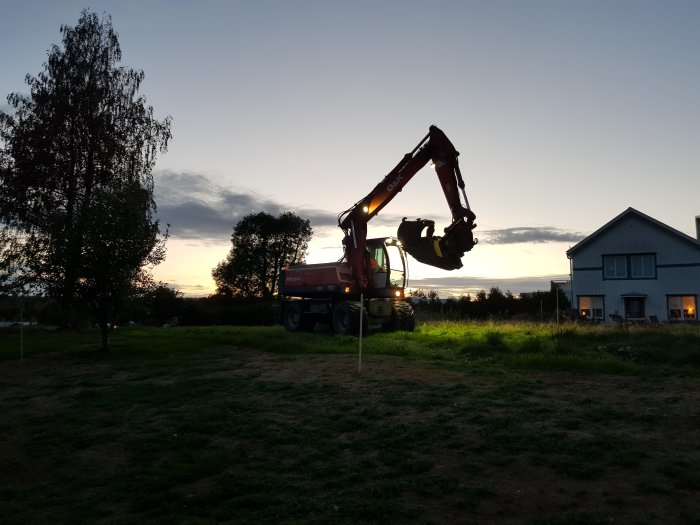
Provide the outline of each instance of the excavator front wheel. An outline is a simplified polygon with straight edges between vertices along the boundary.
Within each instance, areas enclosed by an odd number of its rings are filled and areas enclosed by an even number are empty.
[[[392,315],[391,320],[382,324],[382,329],[385,331],[414,331],[415,327],[415,317],[413,307],[405,302],[394,302],[392,305]]]
[[[344,301],[336,306],[333,312],[333,328],[336,334],[341,335],[359,335],[360,319],[362,317],[363,328],[363,332],[366,332],[368,321],[366,309],[361,308],[361,303],[357,301]],[[362,315],[359,313],[362,309]]]

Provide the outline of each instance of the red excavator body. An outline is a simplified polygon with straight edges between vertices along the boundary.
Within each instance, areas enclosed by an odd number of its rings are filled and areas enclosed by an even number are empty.
[[[415,323],[412,307],[403,299],[407,278],[406,252],[422,263],[448,270],[462,268],[461,257],[479,241],[473,237],[475,215],[470,209],[457,159],[459,154],[444,133],[435,126],[431,126],[428,135],[389,172],[373,190],[338,217],[338,224],[345,234],[343,241],[344,255],[340,262],[332,263],[291,265],[280,273],[279,293],[282,300],[282,322],[289,331],[312,330],[317,322],[331,323],[337,334],[354,334],[370,320],[377,321],[387,330],[413,330]],[[432,161],[452,215],[452,221],[441,236],[434,236],[434,221],[422,219],[410,220],[404,218],[398,229],[397,238],[367,239],[367,223],[394,198],[419,170]],[[460,190],[465,202],[460,199]]]

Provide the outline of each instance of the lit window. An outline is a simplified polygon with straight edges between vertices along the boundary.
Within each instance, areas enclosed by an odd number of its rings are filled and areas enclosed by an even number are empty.
[[[582,318],[593,320],[603,320],[603,296],[579,296],[578,300],[579,306],[579,312]]]
[[[668,296],[668,315],[670,320],[672,321],[697,320],[697,305],[696,296],[692,295],[686,296]]]

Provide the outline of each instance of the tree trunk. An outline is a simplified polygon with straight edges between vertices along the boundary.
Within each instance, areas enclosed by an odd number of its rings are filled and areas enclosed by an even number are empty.
[[[99,323],[101,335],[101,342],[102,344],[101,349],[105,351],[109,350],[109,333],[110,329],[109,322],[109,318],[108,314],[109,310],[108,305],[104,302],[100,302],[99,309]]]
[[[109,328],[107,324],[100,322],[101,338],[102,343],[101,350],[105,351],[109,351]]]

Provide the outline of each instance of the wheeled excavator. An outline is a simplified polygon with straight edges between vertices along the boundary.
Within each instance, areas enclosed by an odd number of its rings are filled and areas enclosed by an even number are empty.
[[[404,292],[407,282],[407,253],[420,262],[446,270],[462,268],[461,258],[479,242],[473,235],[476,216],[470,208],[458,162],[459,154],[445,134],[433,124],[426,136],[363,198],[338,216],[338,224],[344,234],[343,243],[344,254],[340,262],[290,265],[280,272],[279,294],[281,301],[281,321],[288,331],[312,331],[318,322],[329,323],[337,334],[358,334],[361,322],[364,330],[369,321],[380,323],[384,330],[412,331],[415,326],[414,312],[410,304],[405,301]],[[431,161],[450,209],[452,221],[441,236],[435,236],[435,221],[418,218],[414,221],[403,218],[395,237],[367,239],[367,225],[408,183],[414,175]]]

